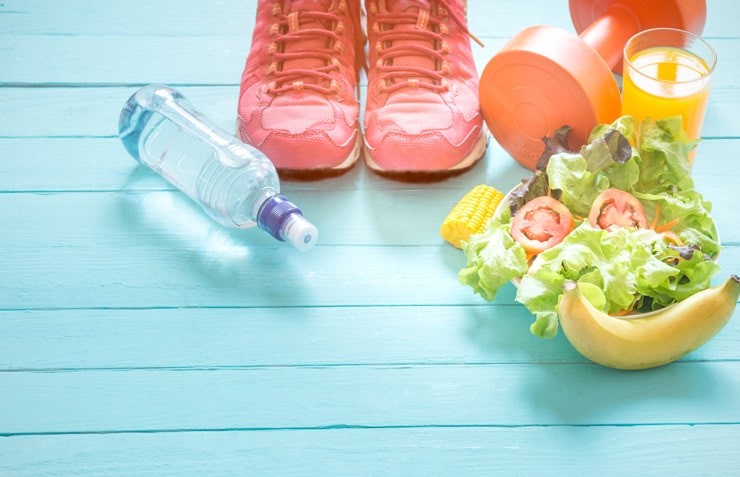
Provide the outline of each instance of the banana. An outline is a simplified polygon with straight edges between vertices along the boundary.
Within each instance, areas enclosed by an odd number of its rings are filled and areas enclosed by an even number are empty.
[[[733,274],[723,284],[703,290],[676,304],[633,318],[620,318],[611,316],[598,310],[583,297],[576,283],[571,281],[566,282],[558,310],[560,324],[565,335],[577,351],[592,361],[611,368],[636,370],[660,366],[676,360],[700,347],[720,331],[732,316],[740,294],[740,278]]]

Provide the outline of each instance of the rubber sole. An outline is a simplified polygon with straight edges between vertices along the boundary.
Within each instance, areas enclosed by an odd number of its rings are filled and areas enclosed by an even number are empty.
[[[442,180],[462,174],[472,168],[485,154],[490,136],[488,131],[484,124],[478,139],[470,153],[459,162],[450,168],[442,170],[389,170],[382,167],[375,162],[368,150],[367,145],[363,146],[364,154],[363,152],[365,162],[369,169],[378,175],[395,180],[407,182],[432,182]]]
[[[351,170],[359,161],[360,155],[363,145],[363,136],[358,132],[358,136],[350,153],[346,159],[341,163],[331,168],[301,169],[284,168],[276,167],[277,172],[280,179],[299,180],[309,181],[340,176]],[[235,130],[236,136],[242,141],[237,119]]]
[[[278,176],[282,179],[299,180],[303,180],[307,181],[335,177],[345,174],[349,171],[359,162],[360,154],[362,152],[363,138],[361,134],[358,134],[355,144],[347,158],[341,163],[331,168],[301,169],[281,168],[277,168]]]

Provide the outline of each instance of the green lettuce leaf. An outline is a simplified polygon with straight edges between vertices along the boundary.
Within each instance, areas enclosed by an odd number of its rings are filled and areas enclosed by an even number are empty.
[[[557,309],[565,280],[575,280],[588,300],[600,310],[611,313],[632,309],[642,312],[658,309],[676,302],[710,286],[711,279],[719,270],[716,260],[721,248],[718,234],[710,214],[711,206],[693,186],[688,153],[697,143],[686,138],[680,118],[639,121],[626,115],[611,124],[597,126],[589,137],[589,142],[577,153],[562,151],[541,162],[546,169],[529,180],[524,180],[512,198],[512,206],[517,207],[543,193],[542,186],[549,186],[551,195],[561,200],[576,217],[586,217],[596,196],[604,190],[614,187],[630,192],[641,201],[650,221],[654,221],[658,231],[663,225],[687,244],[679,248],[656,230],[616,228],[611,231],[592,228],[587,222],[580,223],[561,243],[539,255],[528,268],[524,249],[510,237],[511,211],[509,207],[491,222],[484,233],[473,237],[463,248],[468,263],[459,273],[460,282],[470,286],[486,300],[493,300],[498,289],[511,280],[520,278],[516,299],[527,307],[536,317],[530,328],[533,334],[546,338],[554,337],[558,330]]]
[[[656,245],[664,243],[662,236],[649,229],[616,228],[611,231],[593,228],[587,223],[582,223],[558,245],[542,253],[536,258],[529,271],[521,280],[516,299],[536,315],[537,321],[531,331],[540,337],[551,338],[557,330],[557,308],[565,280],[572,280],[578,283],[591,285],[586,292],[587,298],[603,312],[616,313],[633,306],[638,292],[638,283],[660,284],[678,275],[680,271],[663,263],[652,251]],[[546,325],[536,323],[546,321]]]
[[[693,189],[693,182],[689,176],[691,168],[688,152],[696,146],[697,141],[689,140],[682,128],[682,117],[675,117],[656,121],[648,119],[640,123],[635,144],[640,154],[635,158],[640,170],[639,180],[630,191],[660,193],[678,189]]]
[[[490,222],[483,233],[471,236],[468,242],[462,242],[462,249],[468,259],[466,265],[458,274],[459,283],[470,286],[474,292],[480,295],[487,301],[492,301],[500,288],[515,278],[525,274],[528,268],[527,264],[526,253],[522,246],[512,238],[509,232],[511,215],[508,210],[504,210],[499,219],[495,219]]]
[[[641,201],[649,218],[658,215],[657,226],[659,227],[678,218],[678,222],[670,228],[686,243],[698,246],[704,254],[714,258],[719,254],[721,247],[718,234],[710,214],[711,210],[711,203],[705,200],[700,193],[693,189],[693,181],[691,181],[691,189],[679,190],[663,193],[650,193],[632,192]]]
[[[608,129],[603,135],[594,137],[588,145],[584,146],[578,154],[563,153],[552,156],[549,161],[546,170],[550,187],[560,191],[560,200],[574,215],[587,216],[594,199],[603,191],[610,188],[617,188],[623,190],[631,190],[639,178],[639,166],[634,159],[635,155],[628,139],[615,129]]]

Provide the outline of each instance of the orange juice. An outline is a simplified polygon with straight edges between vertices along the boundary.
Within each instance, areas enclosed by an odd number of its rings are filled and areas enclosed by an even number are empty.
[[[690,139],[699,139],[710,89],[710,77],[711,69],[703,59],[691,52],[680,48],[670,47],[655,47],[643,50],[628,58],[624,65],[623,82],[622,114],[631,115],[641,120],[648,117],[658,119],[682,115],[684,129]]]

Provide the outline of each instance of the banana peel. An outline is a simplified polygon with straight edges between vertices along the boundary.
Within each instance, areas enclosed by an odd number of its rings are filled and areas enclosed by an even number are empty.
[[[576,283],[571,281],[566,282],[558,310],[560,325],[567,338],[577,351],[590,360],[607,367],[628,370],[646,369],[663,365],[679,359],[703,345],[719,332],[732,317],[740,295],[740,277],[732,274],[723,284],[700,291],[680,302],[656,311],[631,317],[614,317],[598,310],[583,296]]]

